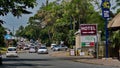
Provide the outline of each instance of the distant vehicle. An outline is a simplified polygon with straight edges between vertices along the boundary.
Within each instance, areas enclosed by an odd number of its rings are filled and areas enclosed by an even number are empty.
[[[39,48],[37,52],[39,54],[48,54],[48,50],[47,47],[42,46],[42,47]]]
[[[63,45],[58,45],[54,46],[52,50],[55,51],[65,51],[69,48],[67,46]]]
[[[8,47],[6,54],[6,57],[15,56],[13,57],[18,57],[17,51],[16,47]]]
[[[57,45],[58,44],[51,44],[50,48],[53,49],[53,47]]]
[[[54,45],[52,49],[54,51],[60,51],[60,46],[56,45]]]
[[[2,55],[0,51],[0,65],[2,65]]]
[[[25,50],[29,50],[29,47],[28,46],[24,46],[23,49]]]
[[[47,45],[43,44],[39,47],[47,47],[45,46]]]
[[[60,45],[59,44],[60,48],[61,51],[65,51],[69,48],[65,45]]]
[[[35,47],[33,46],[29,48],[29,53],[35,53],[36,51]]]

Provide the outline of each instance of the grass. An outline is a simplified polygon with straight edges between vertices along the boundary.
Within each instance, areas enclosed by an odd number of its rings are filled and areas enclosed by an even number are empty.
[[[0,51],[2,54],[6,53],[7,49],[6,47],[0,47]]]

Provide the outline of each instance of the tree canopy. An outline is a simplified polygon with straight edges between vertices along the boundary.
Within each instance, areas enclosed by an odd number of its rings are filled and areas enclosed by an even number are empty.
[[[30,14],[31,12],[26,9],[29,8],[33,8],[37,5],[36,0],[0,0],[0,16],[4,16],[8,14],[9,13],[13,14],[13,16],[17,16],[18,17],[22,15],[20,14]],[[0,23],[3,23],[5,21],[1,20],[0,19]]]
[[[26,36],[26,37],[38,39],[42,39],[43,42],[52,42],[65,41],[66,44],[70,45],[74,44],[75,40],[75,36],[74,34],[79,28],[80,24],[90,23],[93,24],[98,24],[98,26],[101,26],[97,29],[102,30],[103,30],[103,23],[104,25],[103,20],[100,14],[98,13],[100,12],[95,11],[92,2],[95,2],[95,0],[73,0],[69,2],[67,2],[65,0],[61,1],[56,1],[48,3],[45,4],[47,5],[43,5],[40,9],[34,16],[29,18],[28,26],[26,26],[24,30],[20,33],[18,33]]]
[[[22,14],[30,14],[31,12],[32,11],[28,11],[27,8],[33,8],[37,5],[36,0],[0,0],[0,16],[4,16],[8,14],[9,13],[11,13],[13,16],[18,17],[22,16]],[[0,20],[0,47],[2,45],[3,47],[4,43],[4,38],[5,30],[3,26],[1,25],[4,24],[5,20],[4,22],[1,18]]]

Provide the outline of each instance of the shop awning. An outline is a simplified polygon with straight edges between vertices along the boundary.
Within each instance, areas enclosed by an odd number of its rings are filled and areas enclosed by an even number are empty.
[[[110,22],[109,20],[108,27],[109,28],[115,29],[113,28],[118,29],[120,29],[120,13],[118,13]]]

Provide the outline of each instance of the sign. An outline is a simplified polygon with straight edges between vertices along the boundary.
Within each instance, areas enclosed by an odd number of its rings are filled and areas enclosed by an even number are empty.
[[[75,50],[74,49],[70,49],[70,54],[71,56],[75,56]]]
[[[89,47],[94,46],[95,46],[95,44],[97,41],[97,37],[95,36],[81,36],[81,45],[84,46],[91,46]]]
[[[97,33],[97,26],[94,24],[82,24],[80,25],[81,35],[96,35]]]
[[[102,0],[102,4],[101,5],[102,9],[110,9],[110,4],[109,0]]]
[[[95,42],[82,42],[81,45],[84,46],[91,46],[89,47],[95,46]]]
[[[101,6],[102,10],[102,14],[103,18],[109,18],[110,16],[110,9],[109,11],[110,7],[110,3],[109,0],[102,0]]]
[[[96,36],[81,36],[81,41],[84,42],[97,42],[97,40]]]

